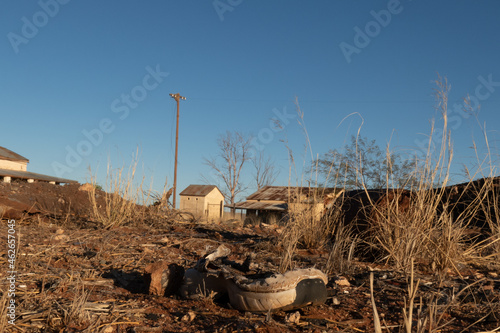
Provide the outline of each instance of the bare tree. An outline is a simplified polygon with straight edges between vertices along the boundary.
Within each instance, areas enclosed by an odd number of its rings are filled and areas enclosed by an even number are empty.
[[[233,132],[227,131],[225,135],[220,135],[217,141],[219,152],[216,157],[204,158],[204,163],[215,171],[215,175],[222,185],[220,189],[226,199],[232,206],[234,205],[236,196],[245,189],[240,182],[240,174],[246,161],[250,160],[250,147],[251,137],[238,132]]]
[[[276,179],[279,174],[279,170],[275,169],[275,165],[268,155],[267,159],[263,152],[259,152],[257,155],[252,158],[252,163],[255,169],[254,177],[258,190],[264,186],[271,185]]]

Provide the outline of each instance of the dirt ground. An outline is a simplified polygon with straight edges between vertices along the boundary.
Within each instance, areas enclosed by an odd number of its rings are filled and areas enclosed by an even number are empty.
[[[408,298],[409,277],[389,267],[369,262],[354,261],[352,273],[343,275],[329,274],[328,299],[324,305],[306,307],[298,310],[300,317],[297,321],[289,318],[297,311],[261,314],[241,312],[230,307],[226,300],[215,300],[208,295],[199,300],[184,300],[174,296],[167,297],[150,295],[148,291],[148,275],[144,272],[147,265],[161,260],[188,268],[193,266],[199,258],[223,244],[232,249],[231,260],[242,262],[250,252],[256,253],[255,266],[259,271],[276,271],[280,260],[280,250],[277,240],[284,227],[199,224],[168,218],[156,222],[138,221],[107,230],[90,219],[88,192],[79,189],[79,184],[60,186],[38,183],[0,184],[0,209],[3,216],[0,235],[0,276],[2,295],[0,303],[0,331],[11,332],[301,332],[374,332],[374,326],[369,277],[372,270],[374,277],[373,292],[376,306],[385,331],[396,332],[403,331],[403,309],[409,309],[404,300]],[[417,326],[418,313],[437,313],[434,322],[440,332],[476,332],[500,330],[500,278],[498,268],[457,267],[457,272],[450,272],[448,279],[439,285],[430,268],[417,263],[415,278],[420,280],[414,306],[413,327]],[[325,250],[299,250],[294,259],[295,267],[314,267],[324,270],[328,256]],[[16,235],[17,254],[14,262],[9,260],[7,248],[9,233]],[[14,325],[8,323],[8,304],[13,298],[15,302],[15,318]],[[15,265],[15,297],[8,296],[11,283],[11,264]]]

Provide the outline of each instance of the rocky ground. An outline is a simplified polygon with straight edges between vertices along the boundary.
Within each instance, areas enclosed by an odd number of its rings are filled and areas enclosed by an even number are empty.
[[[217,300],[207,295],[198,300],[184,300],[174,296],[164,297],[149,294],[149,276],[144,270],[149,264],[161,261],[192,267],[200,257],[214,250],[222,243],[232,250],[231,260],[242,262],[250,252],[255,254],[254,267],[260,271],[277,271],[280,259],[280,249],[277,242],[284,227],[263,225],[246,227],[236,224],[216,225],[187,222],[170,216],[162,219],[135,221],[107,230],[90,219],[88,193],[79,189],[79,185],[59,186],[40,184],[13,183],[0,185],[0,209],[3,214],[0,237],[0,244],[7,244],[9,232],[16,235],[16,258],[10,262],[6,245],[0,250],[0,276],[2,295],[0,302],[0,331],[11,332],[312,332],[374,332],[373,308],[370,293],[370,271],[374,277],[373,295],[384,331],[398,332],[403,330],[403,309],[409,309],[408,301],[409,277],[389,267],[369,262],[355,261],[348,274],[329,273],[328,298],[324,305],[306,307],[296,311],[261,314],[245,313],[232,309],[224,299]],[[417,263],[414,280],[420,280],[414,304],[413,326],[415,331],[418,319],[435,313],[432,322],[438,332],[475,332],[500,330],[500,278],[498,268],[464,266],[449,274],[447,279],[439,284],[429,267]],[[293,261],[296,267],[314,267],[325,270],[328,255],[326,250],[299,250]],[[15,264],[15,297],[9,297],[11,271],[10,264]],[[15,303],[14,325],[8,323],[9,303],[13,299]]]

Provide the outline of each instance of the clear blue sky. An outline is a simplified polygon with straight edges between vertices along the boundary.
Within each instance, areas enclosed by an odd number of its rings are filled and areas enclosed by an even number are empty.
[[[104,1],[50,0],[30,1],[5,0],[0,3],[1,62],[0,75],[1,145],[30,159],[29,170],[85,182],[89,177],[88,168],[99,169],[98,176],[102,184],[109,157],[114,168],[129,163],[137,147],[140,151],[139,177],[154,178],[154,189],[160,190],[166,177],[173,183],[176,105],[169,93],[180,93],[188,99],[181,102],[178,191],[193,183],[202,183],[201,175],[209,173],[202,158],[217,154],[216,137],[229,129],[255,135],[266,153],[272,156],[281,172],[277,185],[286,185],[288,181],[287,151],[282,140],[286,137],[298,161],[309,157],[303,155],[305,140],[300,127],[292,117],[295,113],[294,98],[299,97],[314,155],[341,148],[362,123],[361,134],[384,146],[389,141],[397,152],[414,152],[430,130],[430,120],[435,117],[439,128],[441,116],[434,110],[433,83],[438,73],[447,77],[451,88],[452,136],[455,147],[455,170],[459,172],[461,164],[474,165],[473,140],[482,145],[480,122],[486,124],[491,145],[497,146],[500,120],[500,2],[494,0],[476,1],[344,1],[250,0],[186,1]],[[452,110],[468,94],[481,103],[477,118]],[[277,113],[288,122],[282,132],[271,132],[270,121]],[[251,182],[251,167],[243,173],[243,183]],[[77,158],[67,151],[79,151]],[[251,183],[246,195],[255,189]]]

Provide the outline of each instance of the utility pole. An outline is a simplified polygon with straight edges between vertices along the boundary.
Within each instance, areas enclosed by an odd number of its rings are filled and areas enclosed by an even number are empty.
[[[179,108],[180,100],[186,100],[186,98],[182,96],[178,93],[174,94],[169,94],[170,96],[176,100],[177,106],[177,112],[176,131],[176,135],[175,154],[175,158],[174,175],[173,196],[173,207],[175,210],[176,206],[176,198],[177,176],[177,171],[178,149],[178,142],[179,120]]]

